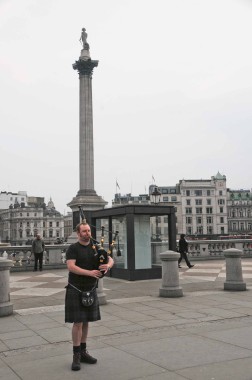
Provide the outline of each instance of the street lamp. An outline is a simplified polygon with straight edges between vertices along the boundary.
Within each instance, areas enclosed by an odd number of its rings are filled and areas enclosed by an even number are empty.
[[[155,205],[159,203],[160,203],[161,193],[158,189],[158,187],[155,187],[153,192],[151,193],[152,197],[152,200]]]
[[[158,187],[155,187],[153,192],[151,193],[152,197],[152,202],[153,200],[154,205],[158,205],[156,204],[160,203],[161,196],[161,192],[158,189]],[[156,241],[161,241],[161,240],[158,233],[158,216],[155,217],[156,225],[156,235],[155,239],[152,240]]]

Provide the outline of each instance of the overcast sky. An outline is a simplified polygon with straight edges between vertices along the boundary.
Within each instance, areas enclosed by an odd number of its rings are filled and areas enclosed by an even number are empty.
[[[227,176],[227,186],[234,189],[252,189],[251,167],[252,123],[252,52],[251,47],[252,25],[252,0],[143,0],[0,0],[0,64],[1,124],[0,153],[1,171],[0,191],[26,191],[31,196],[44,196],[47,204],[51,196],[57,209],[63,213],[71,210],[66,206],[79,191],[79,84],[78,73],[72,69],[72,64],[79,58],[81,47],[79,40],[82,27],[87,29],[91,58],[100,62],[93,75],[93,113],[95,169],[95,189],[110,205],[116,191],[116,178],[122,194],[131,193],[135,195],[147,192],[154,176],[157,186],[175,185],[181,179],[207,179],[219,172]]]

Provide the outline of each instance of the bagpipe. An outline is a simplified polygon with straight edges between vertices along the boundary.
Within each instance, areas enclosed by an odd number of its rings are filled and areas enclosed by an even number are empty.
[[[101,235],[100,242],[99,242],[91,236],[90,241],[91,239],[92,248],[94,251],[95,263],[96,269],[99,269],[100,265],[104,264],[108,264],[109,256],[113,254],[113,250],[115,247],[116,240],[118,240],[118,255],[122,255],[121,254],[119,246],[119,239],[118,237],[119,233],[117,230],[113,233],[112,231],[107,230],[106,231],[104,226],[101,226]],[[109,245],[109,249],[106,251],[104,247],[105,231],[109,233],[110,234],[112,234],[113,236],[112,241]],[[84,223],[87,223],[87,221],[83,210],[81,206],[77,206],[79,207],[80,220]],[[91,227],[97,229],[96,226],[94,226],[88,223]],[[102,278],[105,274],[104,271],[101,271],[102,275]]]

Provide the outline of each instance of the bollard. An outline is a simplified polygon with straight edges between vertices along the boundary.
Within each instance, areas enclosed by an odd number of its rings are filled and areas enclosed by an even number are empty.
[[[242,291],[246,290],[246,284],[243,280],[242,269],[241,261],[242,251],[234,248],[229,248],[231,249],[228,249],[223,252],[226,259],[226,281],[224,284],[224,290],[227,290]]]
[[[9,279],[10,269],[13,265],[13,262],[10,260],[2,258],[0,258],[0,317],[3,317],[9,315],[13,313],[13,305],[10,301],[10,292]]]
[[[106,296],[104,292],[103,291],[103,278],[99,279],[98,283],[97,294],[100,306],[101,305],[107,304]]]
[[[159,290],[159,297],[179,297],[183,296],[183,291],[179,284],[179,278],[178,261],[180,254],[176,252],[172,251],[167,251],[160,254],[160,258],[162,262],[162,286]]]

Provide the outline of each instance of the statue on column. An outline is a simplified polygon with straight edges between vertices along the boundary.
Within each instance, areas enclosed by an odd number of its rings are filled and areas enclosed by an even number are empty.
[[[84,51],[85,50],[89,50],[89,44],[87,42],[87,36],[88,36],[86,32],[86,29],[84,28],[82,28],[81,36],[79,40],[83,46]]]

